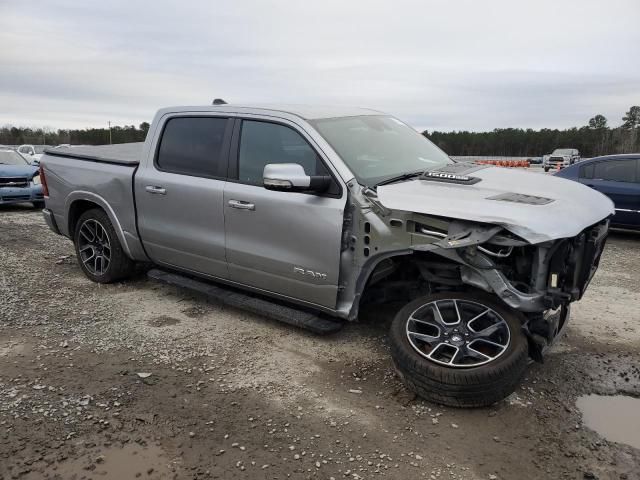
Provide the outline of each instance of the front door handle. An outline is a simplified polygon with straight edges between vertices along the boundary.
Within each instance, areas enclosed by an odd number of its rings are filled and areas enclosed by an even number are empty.
[[[148,193],[153,194],[165,195],[166,193],[166,189],[162,187],[158,186],[149,185],[145,187],[145,189]]]
[[[255,210],[255,204],[243,201],[235,200],[228,200],[228,205],[232,208],[240,209],[245,210]]]

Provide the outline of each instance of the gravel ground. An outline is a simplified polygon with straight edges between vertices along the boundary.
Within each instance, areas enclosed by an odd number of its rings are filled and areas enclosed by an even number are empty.
[[[568,335],[551,351],[543,365],[532,364],[520,389],[506,400],[487,409],[461,410],[445,408],[417,399],[403,388],[390,365],[386,336],[393,310],[363,312],[361,320],[329,338],[319,337],[241,311],[213,304],[182,290],[149,281],[144,276],[124,283],[105,286],[88,282],[77,265],[71,242],[48,231],[39,213],[27,207],[0,207],[0,479],[78,478],[115,479],[135,478],[360,479],[368,478],[439,479],[640,478],[640,451],[626,445],[610,442],[584,427],[575,403],[577,397],[587,393],[640,395],[640,235],[612,234],[599,271],[583,301],[575,305]]]

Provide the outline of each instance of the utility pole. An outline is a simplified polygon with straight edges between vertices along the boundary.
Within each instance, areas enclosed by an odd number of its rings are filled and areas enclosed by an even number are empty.
[[[111,123],[112,122],[108,121],[109,131],[109,144],[112,144],[112,136],[111,127]]]

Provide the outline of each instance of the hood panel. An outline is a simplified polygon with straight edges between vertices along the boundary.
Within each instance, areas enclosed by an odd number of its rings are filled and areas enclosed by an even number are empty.
[[[473,172],[473,177],[479,177],[481,181],[472,185],[454,184],[417,179],[377,187],[378,199],[386,208],[500,225],[531,243],[536,243],[575,236],[584,229],[600,221],[614,213],[614,205],[608,197],[577,182],[539,173],[496,167],[488,167]],[[502,198],[544,198],[548,202],[503,200]]]
[[[33,166],[29,165],[10,165],[0,164],[0,177],[4,176],[13,177],[11,176],[22,177],[30,177],[34,175],[38,171],[38,167]]]

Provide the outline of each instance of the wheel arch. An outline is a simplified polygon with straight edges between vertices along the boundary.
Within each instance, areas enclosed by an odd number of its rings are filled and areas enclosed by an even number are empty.
[[[125,253],[129,258],[133,258],[122,227],[110,204],[102,197],[92,192],[80,191],[76,191],[67,197],[65,210],[67,213],[67,222],[68,236],[73,239],[77,222],[81,215],[88,210],[95,208],[99,208],[106,213],[115,231],[119,241]]]
[[[353,322],[358,316],[361,299],[367,285],[372,274],[379,265],[385,260],[402,256],[409,256],[413,254],[412,249],[404,249],[402,250],[390,251],[379,254],[368,259],[353,278],[354,286],[350,293],[351,301],[346,315],[340,315]]]
[[[355,289],[353,295],[353,302],[348,316],[348,320],[355,320],[358,315],[363,296],[370,285],[370,280],[379,267],[387,260],[391,260],[396,264],[399,269],[406,268],[408,263],[415,267],[409,276],[415,276],[416,281],[423,281],[431,285],[452,285],[449,283],[443,283],[445,279],[438,279],[428,274],[428,270],[423,267],[433,264],[442,265],[446,263],[449,268],[453,269],[459,267],[460,264],[448,258],[439,255],[433,252],[423,252],[412,249],[402,249],[393,251],[385,252],[369,259],[360,270],[355,282]],[[454,279],[454,283],[462,285],[462,281],[456,282]],[[385,280],[384,276],[380,281],[381,285]]]

